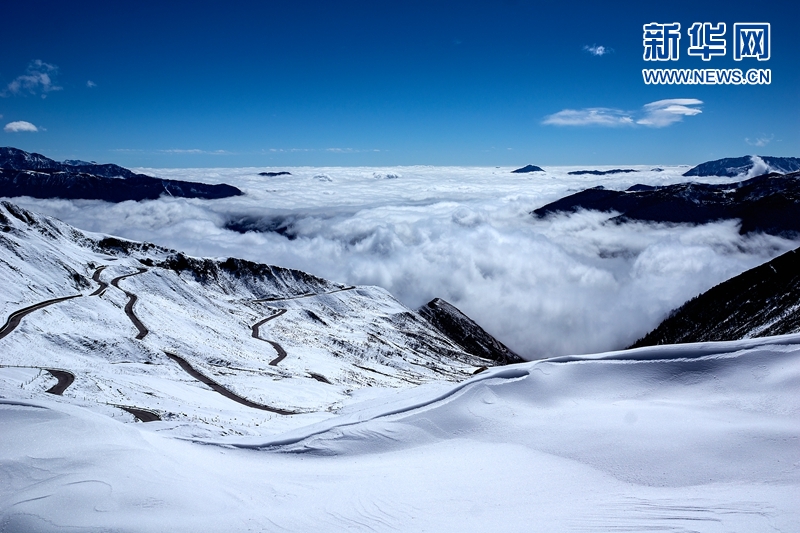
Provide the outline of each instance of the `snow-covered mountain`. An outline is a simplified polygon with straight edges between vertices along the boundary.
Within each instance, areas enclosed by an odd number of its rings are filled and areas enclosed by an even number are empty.
[[[800,333],[800,250],[795,249],[718,285],[691,300],[671,313],[658,327],[634,344],[632,348],[646,346],[666,344],[733,340],[796,333]]]
[[[339,408],[364,387],[403,388],[433,381],[459,381],[498,361],[472,354],[379,288],[344,286],[295,270],[234,259],[199,259],[150,244],[87,233],[3,201],[0,211],[1,286],[0,315],[10,318],[0,333],[3,366],[66,371],[75,379],[63,394],[70,402],[117,417],[127,408],[148,412],[169,423],[165,431],[216,434],[227,431],[243,432],[267,411],[278,414],[308,413],[311,421]],[[217,393],[205,394],[203,378],[259,408],[235,424],[224,418],[226,400]],[[56,384],[45,372],[22,388],[32,396]]]
[[[136,173],[114,164],[98,164],[75,160],[58,162],[36,153],[29,153],[12,147],[0,147],[0,196],[9,197],[29,196],[37,198],[90,199],[118,202],[133,200],[155,199],[163,194],[176,197],[216,199],[242,195],[241,190],[226,184],[207,184],[156,178]]]
[[[692,182],[672,185],[656,186],[637,184],[623,191],[611,190],[600,186],[573,194],[534,210],[532,214],[542,218],[554,213],[565,212],[569,213],[584,209],[614,213],[609,219],[616,222],[635,220],[658,222],[702,224],[723,219],[737,219],[741,221],[740,233],[762,232],[791,238],[800,232],[800,171],[788,174],[770,173],[739,182],[719,184],[697,183]]]
[[[775,172],[785,174],[800,171],[800,158],[790,157],[758,156],[744,156],[733,158],[725,158],[703,163],[694,167],[683,174],[685,176],[718,176],[733,177],[745,175],[758,165],[761,169],[761,173]]]

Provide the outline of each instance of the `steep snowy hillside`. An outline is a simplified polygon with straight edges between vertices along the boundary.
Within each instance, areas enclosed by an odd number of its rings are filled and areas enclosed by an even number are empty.
[[[498,363],[471,355],[380,288],[339,285],[299,271],[238,260],[195,259],[161,247],[78,231],[59,221],[23,210],[7,201],[0,205],[1,314],[9,319],[0,331],[0,366],[43,371],[22,382],[10,397],[37,398],[60,379],[74,379],[63,392],[64,400],[112,416],[162,421],[159,430],[188,435],[207,435],[250,432],[270,418],[280,418],[270,425],[270,432],[324,418],[368,388],[402,388],[429,382],[462,380],[481,367]],[[9,398],[8,388],[0,393]]]
[[[637,347],[666,344],[732,340],[795,333],[800,333],[800,250],[796,249],[720,284],[691,300],[676,310],[654,330],[631,346]]]
[[[437,329],[464,349],[468,353],[505,364],[522,362],[524,360],[489,334],[475,322],[453,305],[437,297],[416,311]]]
[[[175,197],[216,199],[242,195],[241,190],[226,184],[209,184],[156,178],[136,173],[114,164],[101,164],[73,161],[58,162],[36,153],[30,153],[10,147],[0,147],[0,196],[9,197],[27,196],[37,198],[92,199],[116,202],[131,200],[157,199],[163,194]]]

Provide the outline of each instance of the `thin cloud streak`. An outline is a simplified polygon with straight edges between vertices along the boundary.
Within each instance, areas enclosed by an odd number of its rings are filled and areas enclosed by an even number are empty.
[[[579,110],[566,109],[546,117],[542,123],[547,125],[568,126],[604,126],[608,127],[627,126],[633,125],[634,121],[630,114],[621,110],[609,108],[587,108]]]
[[[631,112],[613,108],[600,107],[579,109],[566,109],[545,117],[541,124],[560,126],[584,126],[625,127],[640,125],[655,128],[663,128],[682,121],[684,117],[698,115],[703,111],[696,107],[702,104],[702,100],[692,99],[666,99],[645,104],[639,112]]]
[[[703,111],[693,106],[701,105],[703,102],[696,99],[666,99],[646,104],[643,108],[644,115],[642,119],[637,120],[637,124],[658,128],[665,127],[678,122],[682,121],[684,116],[694,116],[699,114]]]
[[[763,134],[751,141],[751,138],[745,138],[745,142],[749,145],[759,147],[764,147],[768,145],[774,138],[774,134],[769,136],[763,135]]]
[[[232,155],[232,153],[224,150],[213,150],[191,149],[164,149],[156,151],[159,153],[172,154],[186,154],[190,155],[194,154],[211,155]]]

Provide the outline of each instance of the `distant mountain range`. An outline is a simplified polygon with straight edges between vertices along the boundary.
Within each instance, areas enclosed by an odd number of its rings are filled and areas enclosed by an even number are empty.
[[[100,164],[76,160],[59,162],[36,153],[29,153],[12,147],[0,147],[0,196],[9,197],[29,196],[37,198],[90,199],[102,200],[115,203],[130,200],[158,199],[162,194],[178,197],[214,199],[243,195],[242,190],[226,184],[207,184],[158,178],[136,173],[114,164]]]
[[[612,217],[611,221],[622,222],[634,220],[668,223],[691,223],[698,224],[727,219],[741,219],[741,234],[759,232],[790,237],[800,233],[800,171],[785,175],[772,173],[739,182],[720,184],[687,183],[656,187],[638,184],[624,191],[607,190],[601,186],[576,193],[536,209],[531,213],[541,218],[559,212],[575,212],[582,209],[619,213]]]
[[[800,249],[795,249],[714,287],[689,301],[675,311],[654,330],[635,343],[631,348],[655,345],[695,342],[735,340],[800,332]]]
[[[773,172],[785,174],[800,171],[800,158],[788,157],[758,156],[743,156],[735,158],[727,158],[706,162],[696,166],[682,175],[687,176],[715,176],[734,177],[743,175],[750,171],[756,163],[754,157],[758,158],[769,167],[764,172]]]

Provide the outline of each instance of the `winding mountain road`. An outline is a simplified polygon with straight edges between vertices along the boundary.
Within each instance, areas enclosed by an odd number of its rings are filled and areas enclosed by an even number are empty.
[[[164,352],[168,357],[179,364],[183,370],[199,381],[207,385],[216,392],[230,399],[248,407],[271,412],[282,415],[288,415],[299,414],[298,412],[281,409],[256,403],[240,396],[221,385],[215,381],[194,369],[185,359],[173,353],[168,352]]]
[[[64,370],[46,368],[44,369],[59,381],[56,384],[44,392],[56,395],[62,395],[65,390],[74,382],[75,376],[70,372]]]
[[[127,412],[133,415],[135,418],[144,423],[157,421],[161,421],[161,418],[159,414],[153,411],[135,407],[113,404],[114,406]]]
[[[106,267],[106,264],[97,268],[93,274],[92,279],[94,281],[100,285],[100,287],[89,295],[92,296],[99,296],[103,294],[108,286],[108,282],[104,282],[99,279],[102,272]]]
[[[259,336],[259,329],[261,325],[282,315],[286,312],[286,309],[279,309],[276,313],[260,321],[252,326],[252,337],[271,344],[279,356],[269,362],[269,366],[277,366],[287,355],[287,353],[279,343],[270,340],[264,339]]]
[[[14,312],[10,315],[5,324],[0,329],[0,340],[9,334],[20,324],[23,317],[32,312],[50,305],[63,301],[83,296],[82,294],[74,295],[47,300],[24,308]]]
[[[127,291],[119,287],[119,282],[129,277],[139,275],[149,270],[145,268],[139,268],[137,272],[120,276],[110,281],[111,285],[124,292],[128,296],[129,300],[125,307],[124,311],[139,332],[135,338],[141,340],[149,333],[149,331],[139,319],[133,311],[133,307],[138,298],[135,294]]]

